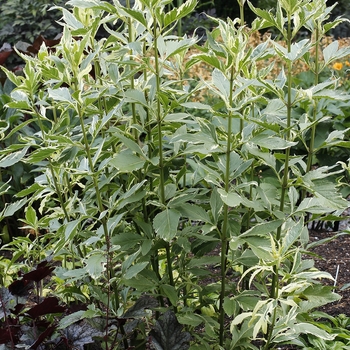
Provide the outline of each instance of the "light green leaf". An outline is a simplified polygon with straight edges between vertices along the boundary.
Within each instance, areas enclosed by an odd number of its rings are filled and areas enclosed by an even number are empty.
[[[96,279],[100,278],[105,270],[105,266],[107,262],[106,257],[106,255],[102,252],[100,252],[96,251],[98,252],[93,252],[88,258],[84,260],[85,265],[85,269],[90,276],[94,279]]]
[[[187,0],[187,1],[183,3],[178,7],[176,7],[172,10],[166,13],[165,14],[163,20],[164,27],[166,27],[178,20],[185,17],[193,12],[197,4],[197,0]]]
[[[263,132],[248,140],[251,142],[261,147],[266,148],[270,150],[281,149],[285,149],[294,146],[298,144],[298,142],[296,142],[288,141],[282,138],[275,136],[270,135],[267,133]]]
[[[235,192],[226,192],[226,191],[222,189],[219,189],[217,190],[220,195],[222,201],[227,205],[231,207],[236,207],[242,203],[242,197],[238,194]]]
[[[210,217],[209,216],[207,212],[200,206],[194,204],[184,203],[180,206],[176,208],[181,214],[181,216],[185,217],[191,220],[199,221],[207,223],[211,223]]]
[[[9,204],[10,203],[6,203],[4,208],[0,215],[0,220],[4,218],[5,217],[10,217],[14,215],[16,211],[17,211],[23,207],[26,203],[27,202],[27,198],[24,198],[20,200]]]
[[[240,235],[240,238],[252,236],[252,237],[257,236],[264,236],[269,234],[276,230],[276,229],[282,225],[283,221],[284,220],[273,220],[275,221],[270,221],[256,224],[256,225],[251,228]]]
[[[225,99],[227,101],[230,94],[230,83],[226,77],[221,71],[216,68],[215,68],[212,74],[212,81],[213,85],[220,93]]]
[[[159,237],[167,241],[170,241],[176,236],[179,222],[181,215],[177,210],[173,209],[165,209],[164,211],[156,215],[153,222],[153,226],[156,233]]]
[[[335,337],[335,335],[332,335],[325,331],[310,323],[300,323],[293,325],[291,328],[291,332],[293,332],[293,334],[311,334],[316,337],[318,337],[325,340],[333,340]]]
[[[22,150],[15,152],[11,153],[4,157],[0,160],[0,168],[5,168],[13,165],[21,161],[26,154],[29,148],[29,146],[27,146],[22,149]]]
[[[178,295],[176,290],[175,287],[167,284],[162,284],[160,287],[160,288],[162,292],[170,301],[172,305],[176,305],[178,301]]]
[[[128,280],[134,277],[138,274],[143,270],[145,269],[145,268],[148,264],[148,262],[140,262],[142,263],[138,263],[134,265],[133,265],[127,269],[126,273],[123,276],[124,278]]]
[[[10,108],[14,108],[26,110],[30,110],[31,109],[28,97],[23,91],[17,90],[15,90],[11,92],[11,97],[12,101],[8,103],[8,105]]]
[[[185,102],[187,103],[183,103],[180,105],[186,108],[190,108],[204,110],[210,110],[211,108],[211,106],[206,104],[204,104],[200,102]]]
[[[122,151],[122,152],[118,154],[113,158],[110,160],[110,164],[116,168],[121,172],[129,172],[133,171],[138,170],[143,167],[145,161],[139,157],[135,155],[129,151]]]
[[[80,220],[78,219],[72,221],[67,224],[66,223],[65,230],[65,240],[71,240],[75,234],[77,230],[80,223]]]
[[[34,164],[39,162],[50,157],[53,153],[57,151],[57,148],[53,147],[44,147],[39,149],[38,149],[30,153],[30,155],[26,158],[26,162]]]
[[[48,88],[48,93],[50,97],[51,98],[56,101],[61,101],[70,103],[74,103],[73,102],[69,89],[65,87],[61,88],[54,89]]]
[[[76,18],[72,13],[64,8],[61,8],[63,15],[64,22],[73,29],[75,30],[84,28],[84,25],[79,21]]]
[[[125,100],[125,101],[129,102],[136,103],[140,104],[147,108],[148,108],[148,105],[143,92],[135,89],[129,89],[124,92]]]
[[[190,313],[180,314],[180,312],[177,316],[177,319],[180,324],[187,325],[195,327],[199,326],[203,321],[203,320],[200,316],[195,314],[196,313]]]

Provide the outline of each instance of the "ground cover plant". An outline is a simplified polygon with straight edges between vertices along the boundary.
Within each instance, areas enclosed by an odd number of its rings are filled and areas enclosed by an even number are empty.
[[[312,256],[306,258],[310,247],[307,224],[312,220],[337,221],[349,204],[342,193],[346,191],[347,159],[329,164],[319,164],[323,152],[349,148],[348,129],[333,124],[334,114],[345,113],[350,98],[335,75],[324,77],[332,66],[350,55],[350,47],[340,48],[336,41],[323,45],[322,38],[342,20],[327,21],[332,9],[324,0],[279,0],[274,14],[248,4],[257,17],[250,28],[243,26],[243,15],[237,20],[210,18],[216,25],[201,45],[197,36],[176,36],[174,31],[179,20],[191,14],[196,8],[196,1],[190,0],[172,9],[165,0],[139,0],[132,5],[92,0],[70,0],[62,10],[63,36],[53,51],[43,43],[36,57],[20,54],[26,63],[21,76],[3,68],[15,88],[3,105],[11,112],[0,122],[3,147],[0,153],[0,165],[3,176],[1,194],[12,192],[16,200],[5,204],[0,216],[5,221],[22,210],[21,227],[28,236],[15,238],[3,248],[13,252],[12,256],[0,260],[2,272],[0,343],[2,349],[27,348],[39,349],[58,348],[147,349],[272,349],[285,344],[303,347],[316,344],[310,334],[326,344],[337,336],[308,316],[312,310],[340,298],[332,288],[322,283],[322,279],[334,279],[330,274],[315,269]],[[32,169],[23,189],[14,194],[8,169],[16,165]],[[279,42],[269,39],[253,47],[250,39],[258,30],[271,27],[279,33]],[[311,82],[305,87],[293,75],[293,66],[301,59],[308,68]],[[204,64],[210,68],[211,76],[206,81],[190,73],[191,68]],[[95,38],[101,26],[109,35],[105,38]],[[299,39],[300,30],[311,32],[310,39]],[[271,58],[279,58],[278,74],[272,74],[275,65]],[[211,266],[220,272],[214,277]]]

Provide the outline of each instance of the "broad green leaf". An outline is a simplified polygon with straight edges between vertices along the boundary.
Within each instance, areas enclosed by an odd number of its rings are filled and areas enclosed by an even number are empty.
[[[222,189],[219,189],[217,190],[220,195],[222,201],[227,205],[231,207],[236,207],[242,203],[242,197],[238,194],[235,192],[226,192],[226,191]]]
[[[25,215],[26,223],[31,225],[31,226],[35,228],[37,226],[38,220],[35,209],[31,206],[28,206],[26,209]]]
[[[333,292],[334,287],[330,286],[325,286],[320,284],[316,284],[311,286],[306,289],[301,293],[300,298],[302,299],[299,305],[303,313],[304,312],[308,312],[311,310],[333,302],[337,301],[341,299],[340,295]]]
[[[113,158],[110,160],[110,164],[116,168],[121,172],[129,172],[141,169],[143,166],[145,162],[145,160],[144,160],[130,152],[131,151],[122,151],[122,152],[118,154]]]
[[[187,0],[178,7],[176,7],[172,10],[166,13],[163,18],[163,23],[164,27],[166,27],[178,20],[185,17],[193,12],[196,7],[197,3],[197,0]]]
[[[0,160],[0,168],[6,168],[15,164],[22,160],[26,154],[29,148],[29,146],[27,146],[22,149],[22,150],[15,152],[9,154],[4,157]]]
[[[214,221],[214,222],[218,222],[218,219],[223,207],[223,202],[221,198],[221,197],[216,189],[215,188],[212,192],[210,199],[210,203],[211,211]]]
[[[44,148],[40,148],[30,153],[28,157],[26,158],[26,162],[34,164],[40,162],[45,159],[49,158],[51,155],[57,151],[57,148],[55,147],[42,147]]]
[[[259,134],[250,139],[249,141],[261,147],[269,149],[269,150],[284,149],[294,146],[295,146],[299,143],[297,142],[288,141],[282,138],[275,136],[270,135],[267,133],[263,132]]]
[[[136,103],[140,104],[147,108],[148,108],[148,105],[143,92],[135,89],[129,89],[125,91],[124,90],[125,101]]]
[[[64,22],[74,30],[84,28],[84,25],[79,21],[76,18],[71,12],[64,8],[60,8],[62,9]]]
[[[218,256],[203,256],[205,257],[197,258],[192,258],[189,262],[187,266],[188,268],[197,267],[205,265],[205,266],[210,265],[214,265],[220,263],[220,257]]]
[[[85,265],[85,269],[88,273],[93,279],[97,279],[100,278],[105,270],[107,259],[106,260],[106,255],[105,253],[96,251],[89,255],[87,259],[84,260]]]
[[[129,17],[143,25],[143,26],[147,28],[148,26],[148,24],[143,12],[134,9],[126,8],[128,7],[123,7],[121,13],[125,12]]]
[[[73,103],[72,97],[70,92],[68,88],[64,87],[63,88],[59,88],[55,89],[48,88],[48,93],[50,97],[51,98],[56,101],[61,101],[71,103]]]
[[[11,94],[12,101],[8,103],[8,106],[11,108],[16,108],[22,110],[31,110],[30,103],[27,95],[22,91],[18,90],[14,90]]]
[[[154,217],[153,226],[157,236],[167,241],[171,241],[177,234],[178,226],[181,215],[177,210],[173,209],[166,209]]]
[[[175,208],[182,214],[180,215],[187,218],[190,220],[199,221],[207,223],[212,223],[208,214],[201,206],[193,204],[185,203],[184,203],[180,206]]]
[[[326,340],[333,340],[335,337],[335,335],[330,334],[327,332],[310,323],[300,323],[296,324],[291,327],[291,331],[295,334],[311,334],[316,337]]]
[[[167,284],[166,284],[159,285],[163,295],[165,295],[170,301],[172,305],[177,305],[178,299],[178,295],[176,290],[175,287]]]
[[[250,237],[259,236],[265,236],[272,233],[279,227],[283,224],[283,220],[273,220],[275,221],[270,221],[256,224],[256,225],[251,228],[243,233],[239,236],[240,238],[247,237],[252,236]]]
[[[213,86],[217,89],[227,102],[230,95],[230,83],[226,77],[221,71],[216,68],[215,68],[212,74],[212,82]]]
[[[65,234],[65,240],[67,241],[72,239],[76,232],[80,223],[80,221],[81,220],[77,219],[75,220],[74,220],[65,225],[65,231],[64,236]]]
[[[10,217],[12,216],[27,203],[27,198],[23,198],[22,200],[16,201],[12,203],[6,203],[4,208],[0,215],[0,220],[4,218],[5,217]]]
[[[195,327],[199,326],[203,321],[203,320],[200,316],[195,314],[196,313],[185,313],[181,314],[179,313],[177,317],[179,323],[184,324],[182,325],[187,325]]]
[[[206,104],[204,104],[200,102],[185,102],[187,103],[183,103],[180,105],[186,108],[190,108],[204,110],[210,110],[211,108],[211,106]]]
[[[144,153],[138,144],[133,140],[131,138],[124,135],[121,132],[118,128],[113,127],[111,128],[110,129],[110,133],[111,132],[118,137],[118,138],[126,148],[128,148],[132,151],[139,155],[144,156]]]
[[[284,254],[288,252],[291,247],[298,239],[302,233],[304,229],[304,222],[301,218],[299,221],[292,225],[292,227],[289,227],[286,233],[285,232],[283,237],[282,244],[282,252],[280,253]]]
[[[212,53],[207,53],[209,54],[200,54],[192,56],[194,59],[198,59],[214,67],[220,71],[224,70],[223,69],[223,66],[222,61],[219,60],[217,56]]]
[[[140,273],[141,271],[145,269],[145,268],[148,264],[148,262],[142,262],[140,263],[136,263],[136,264],[129,267],[126,272],[123,276],[124,278],[128,280],[134,277]]]

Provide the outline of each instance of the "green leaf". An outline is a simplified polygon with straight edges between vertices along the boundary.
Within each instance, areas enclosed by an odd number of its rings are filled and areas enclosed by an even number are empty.
[[[107,264],[106,254],[102,252],[95,251],[86,259],[84,259],[85,267],[85,269],[90,276],[95,280],[99,278],[103,275],[103,273],[105,270],[106,262]]]
[[[72,13],[64,8],[61,8],[63,15],[64,22],[73,29],[75,30],[84,28],[84,25],[79,21],[76,18]]]
[[[30,153],[30,155],[26,158],[26,162],[34,164],[40,162],[45,159],[49,158],[53,153],[57,151],[57,148],[55,147],[44,147]]]
[[[270,221],[256,224],[256,225],[251,228],[243,233],[239,236],[240,238],[247,237],[252,236],[250,237],[259,236],[265,236],[272,233],[279,227],[283,224],[283,220],[273,220],[275,221]]]
[[[178,319],[179,323],[195,327],[199,326],[202,322],[203,324],[203,319],[198,315],[197,315],[194,313],[186,313],[184,314],[180,314],[178,315]]]
[[[222,201],[227,205],[231,207],[235,207],[239,206],[242,202],[242,197],[238,194],[235,192],[226,192],[226,191],[222,189],[219,189],[217,190],[220,195]]]
[[[0,160],[0,168],[6,168],[15,164],[22,160],[23,158],[26,154],[29,148],[29,146],[27,146],[22,149],[22,150],[15,152],[9,154],[4,157]]]
[[[156,215],[153,222],[153,226],[157,236],[167,241],[170,241],[176,236],[179,222],[181,215],[177,210],[173,209],[165,209],[164,211]]]
[[[204,104],[200,102],[185,102],[187,103],[183,103],[180,105],[186,108],[190,108],[202,110],[210,110],[212,107],[210,105]]]
[[[10,217],[12,216],[27,203],[27,198],[24,198],[20,200],[9,204],[10,203],[6,203],[4,208],[0,215],[0,220],[1,220],[6,217]]]
[[[127,269],[125,275],[124,273],[123,277],[128,280],[134,277],[140,273],[141,271],[145,269],[145,268],[148,264],[148,262],[140,262],[142,263],[137,263],[133,265]]]
[[[281,149],[285,149],[290,147],[295,146],[299,143],[297,142],[288,141],[282,138],[275,136],[273,136],[265,132],[263,132],[248,140],[251,142],[261,147],[266,148],[270,150]]]
[[[110,160],[110,164],[116,168],[121,172],[130,172],[141,169],[146,161],[127,150],[121,152],[115,156],[115,157]]]
[[[167,284],[162,284],[160,287],[162,294],[167,297],[170,301],[173,306],[177,305],[178,299],[178,295],[176,290],[175,287]]]
[[[341,299],[340,295],[333,292],[334,287],[328,286],[324,286],[320,284],[314,284],[303,291],[298,297],[303,300],[299,304],[299,306],[303,312],[308,312],[311,310],[333,302],[337,301]]]
[[[65,240],[67,241],[72,239],[75,234],[77,230],[81,220],[77,219],[75,220],[74,220],[65,225],[65,231],[64,236],[65,234]]]
[[[206,211],[200,206],[194,204],[184,203],[180,206],[175,208],[181,213],[181,216],[185,217],[191,220],[204,222],[207,223],[211,223],[210,217]]]
[[[311,334],[315,336],[316,337],[326,340],[333,340],[335,337],[335,335],[330,334],[327,332],[321,329],[316,326],[309,323],[299,323],[292,326],[290,331],[294,334]]]
[[[50,97],[51,98],[56,101],[61,101],[71,103],[69,104],[73,103],[73,101],[69,89],[65,87],[61,88],[54,89],[48,88],[48,93]]]
[[[215,68],[212,74],[212,81],[213,85],[220,93],[224,98],[227,102],[230,95],[230,83],[226,77],[221,71],[216,68]]]
[[[176,7],[172,10],[168,12],[164,15],[163,20],[164,27],[166,27],[178,20],[185,17],[193,12],[196,7],[197,3],[197,0],[188,0],[182,4],[178,7]]]
[[[125,12],[130,17],[134,20],[138,22],[147,28],[148,26],[148,24],[143,12],[136,10],[123,7],[121,13]]]

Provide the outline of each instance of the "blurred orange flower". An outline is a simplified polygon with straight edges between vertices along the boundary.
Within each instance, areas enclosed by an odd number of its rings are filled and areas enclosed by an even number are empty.
[[[348,61],[346,61],[345,64],[346,66],[350,66],[350,62]]]
[[[334,68],[332,69],[338,70],[338,71],[342,69],[343,68],[343,64],[341,62],[337,62],[335,63],[334,63],[332,67]]]

